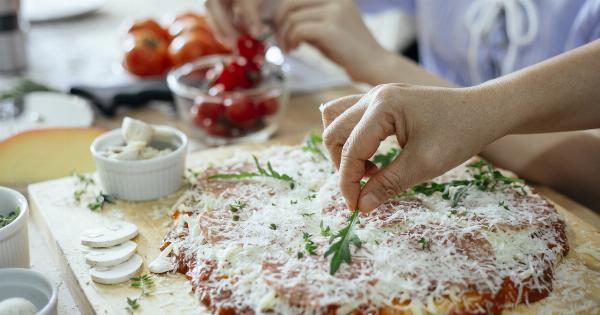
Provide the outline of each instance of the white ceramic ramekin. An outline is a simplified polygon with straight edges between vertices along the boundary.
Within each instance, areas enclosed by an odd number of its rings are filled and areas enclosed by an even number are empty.
[[[0,301],[10,298],[16,297],[26,299],[35,305],[38,310],[37,315],[55,315],[57,312],[57,306],[58,292],[57,287],[48,280],[40,273],[32,270],[19,268],[6,268],[0,270]]]
[[[29,254],[28,231],[28,205],[25,197],[17,191],[0,186],[0,213],[7,215],[18,207],[20,211],[16,219],[3,228],[0,228],[0,268],[8,268],[12,267],[29,268],[30,261]]]
[[[174,128],[168,127],[175,135],[171,141],[176,148],[173,152],[167,155],[147,160],[127,161],[117,160],[108,158],[102,154],[108,147],[124,144],[120,128],[105,133],[96,138],[91,146],[91,150],[101,182],[107,193],[119,199],[131,201],[143,201],[156,199],[177,191],[181,186],[184,173],[188,142],[187,136],[182,132]]]

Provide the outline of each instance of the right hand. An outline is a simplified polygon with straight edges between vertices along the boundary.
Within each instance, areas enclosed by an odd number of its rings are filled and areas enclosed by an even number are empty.
[[[368,82],[379,73],[386,70],[375,67],[388,57],[388,52],[378,44],[364,23],[360,13],[353,0],[285,0],[278,2],[275,9],[273,1],[249,0],[206,0],[206,7],[216,32],[219,37],[229,43],[234,43],[238,33],[233,21],[238,19],[240,28],[255,36],[262,34],[265,26],[259,16],[267,14],[269,10],[273,11],[272,17],[278,42],[282,49],[287,52],[296,48],[302,43],[307,43],[316,48],[327,57],[345,69],[349,76],[355,80]]]

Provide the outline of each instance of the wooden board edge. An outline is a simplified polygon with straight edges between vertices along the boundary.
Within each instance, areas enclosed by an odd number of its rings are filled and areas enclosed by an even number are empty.
[[[34,185],[29,185],[27,190],[28,194],[28,199],[31,216],[35,224],[45,239],[50,253],[60,272],[67,287],[79,309],[82,314],[96,314],[90,302],[83,291],[82,286],[71,269],[64,253],[56,240],[44,218],[43,219],[44,214],[40,211],[35,198],[35,194],[32,194],[32,189]]]

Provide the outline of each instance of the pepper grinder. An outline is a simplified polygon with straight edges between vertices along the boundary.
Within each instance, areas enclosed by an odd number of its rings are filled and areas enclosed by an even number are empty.
[[[25,36],[24,31],[27,23],[22,18],[20,10],[20,0],[0,0],[0,72],[15,72],[24,69],[27,63],[27,58],[25,48]]]

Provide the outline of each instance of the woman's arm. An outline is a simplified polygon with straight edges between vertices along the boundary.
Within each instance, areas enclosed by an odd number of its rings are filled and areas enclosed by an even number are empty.
[[[479,152],[488,144],[507,134],[558,131],[600,127],[600,77],[597,70],[600,66],[600,40],[547,61],[477,87],[460,89],[448,89],[388,84],[377,87],[362,97],[346,97],[323,106],[324,140],[340,172],[340,188],[350,208],[359,207],[367,212],[392,196],[419,182],[439,175]],[[403,149],[399,157],[383,170],[377,170],[368,160],[376,150],[380,141],[394,133]],[[370,180],[362,190],[358,182],[366,175],[370,175]]]

